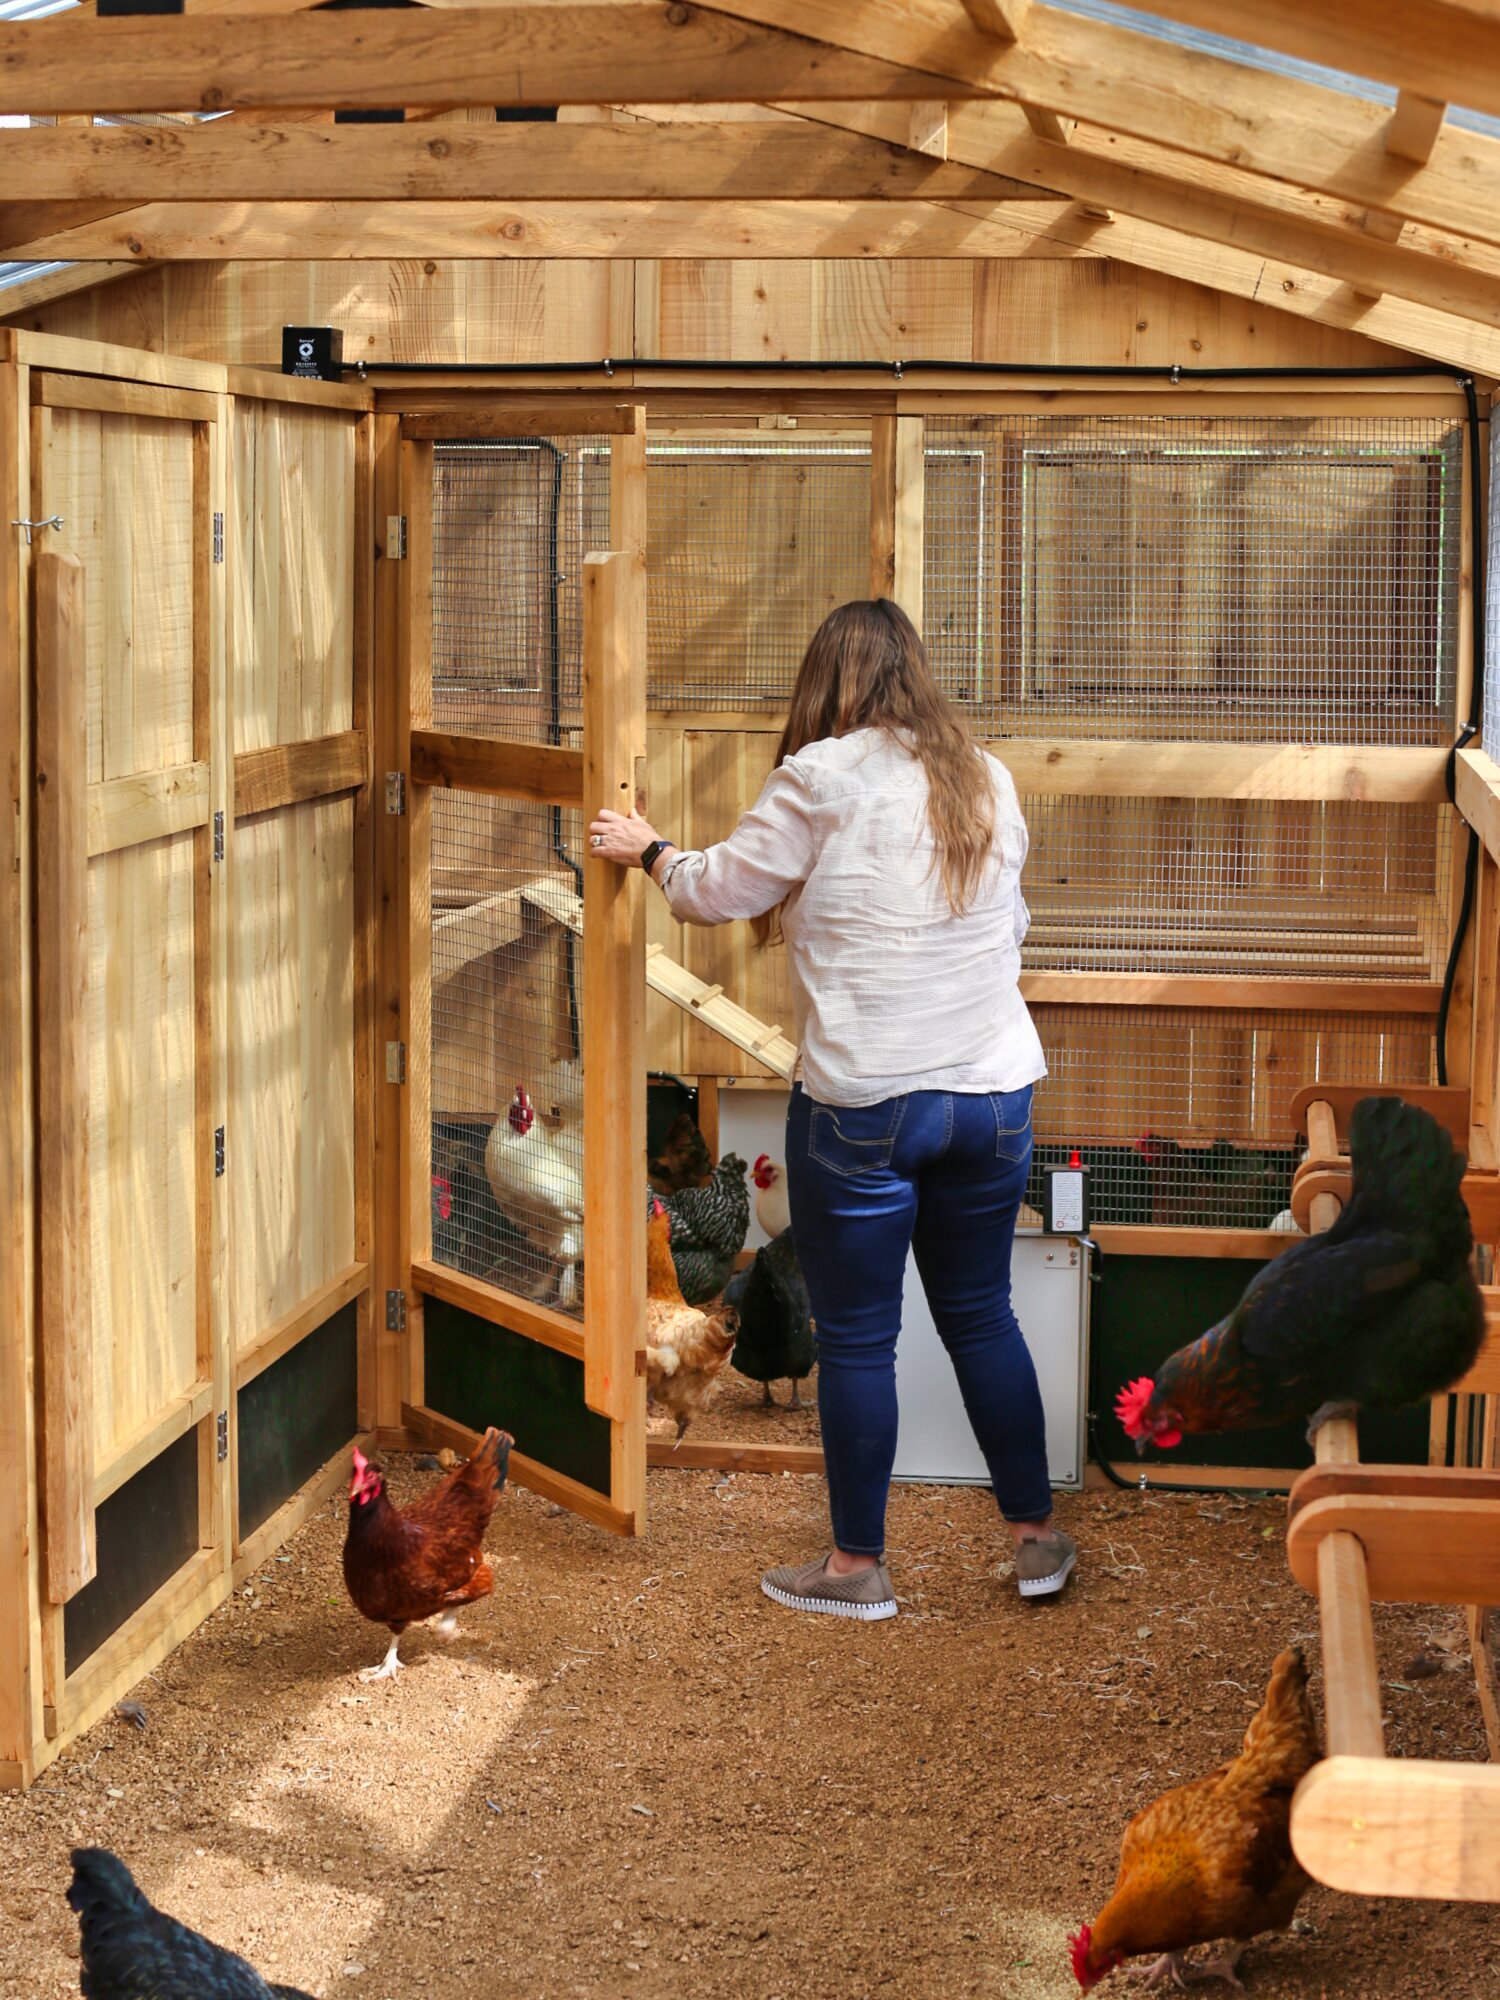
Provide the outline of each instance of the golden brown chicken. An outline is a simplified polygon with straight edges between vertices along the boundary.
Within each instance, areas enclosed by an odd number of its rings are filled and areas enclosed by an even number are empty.
[[[734,1345],[738,1320],[732,1309],[722,1305],[711,1312],[684,1302],[671,1250],[671,1217],[658,1201],[648,1221],[647,1278],[647,1380],[651,1398],[676,1418],[678,1439],[711,1400],[717,1378],[727,1364]]]
[[[1137,1814],[1125,1830],[1115,1891],[1097,1919],[1070,1939],[1072,1967],[1081,1987],[1088,1990],[1131,1955],[1159,1953],[1158,1961],[1143,1974],[1148,1983],[1184,1983],[1183,1950],[1223,1938],[1234,1942],[1226,1956],[1192,1969],[1193,1978],[1220,1976],[1240,1985],[1235,1969],[1244,1941],[1263,1931],[1287,1927],[1310,1880],[1292,1855],[1289,1830],[1292,1794],[1320,1754],[1307,1693],[1307,1670],[1301,1651],[1292,1647],[1277,1655],[1265,1701],[1248,1728],[1239,1757],[1206,1778],[1172,1790]]]

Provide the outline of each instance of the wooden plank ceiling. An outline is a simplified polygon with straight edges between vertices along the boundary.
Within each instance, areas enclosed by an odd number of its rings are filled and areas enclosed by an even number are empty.
[[[722,0],[712,9],[639,0],[530,0],[327,13],[291,0],[184,0],[185,14],[97,18],[92,5],[0,27],[0,114],[49,120],[0,130],[0,256],[130,268],[168,259],[843,257],[1103,256],[1347,326],[1457,366],[1500,375],[1500,138],[1452,124],[1449,100],[1500,114],[1500,16],[1483,0],[1404,0],[1400,9],[1359,0],[1154,0],[1153,14],[1347,71],[1397,90],[1395,105],[1177,41],[1155,21],[1137,29],[1023,0]],[[562,107],[555,122],[495,122],[495,108]],[[335,123],[338,110],[404,112],[402,124]],[[92,119],[142,114],[169,122],[97,125]],[[29,305],[20,286],[0,295],[0,312]]]

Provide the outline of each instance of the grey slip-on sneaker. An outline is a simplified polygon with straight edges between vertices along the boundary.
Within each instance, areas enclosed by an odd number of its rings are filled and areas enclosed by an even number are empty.
[[[871,1622],[894,1618],[898,1609],[889,1573],[882,1561],[865,1570],[846,1575],[829,1573],[826,1558],[805,1565],[775,1567],[764,1575],[760,1584],[765,1595],[787,1608]]]
[[[1020,1595],[1025,1598],[1054,1594],[1062,1590],[1076,1563],[1078,1551],[1076,1542],[1062,1530],[1052,1530],[1046,1534],[1024,1540],[1016,1547],[1015,1570]]]

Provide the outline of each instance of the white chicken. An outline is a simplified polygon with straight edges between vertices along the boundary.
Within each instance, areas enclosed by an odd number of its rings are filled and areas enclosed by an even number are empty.
[[[754,1205],[757,1223],[770,1241],[776,1241],[790,1226],[790,1221],[785,1168],[763,1153],[755,1160],[752,1176],[756,1190]]]
[[[540,1301],[555,1291],[557,1305],[566,1311],[577,1303],[578,1269],[583,1253],[584,1198],[581,1147],[571,1141],[567,1123],[556,1133],[537,1125],[536,1110],[525,1087],[519,1083],[505,1118],[496,1120],[485,1149],[485,1170],[498,1207],[548,1262],[549,1268],[531,1294]]]

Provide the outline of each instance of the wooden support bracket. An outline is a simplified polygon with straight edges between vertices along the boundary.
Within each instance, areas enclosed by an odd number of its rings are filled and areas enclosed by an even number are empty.
[[[1437,1604],[1500,1603],[1500,1498],[1411,1497],[1361,1491],[1330,1494],[1305,1506],[1292,1518],[1287,1537],[1288,1562],[1295,1578],[1306,1590],[1320,1595],[1319,1547],[1326,1537],[1348,1536],[1362,1548],[1369,1595],[1375,1601]]]

